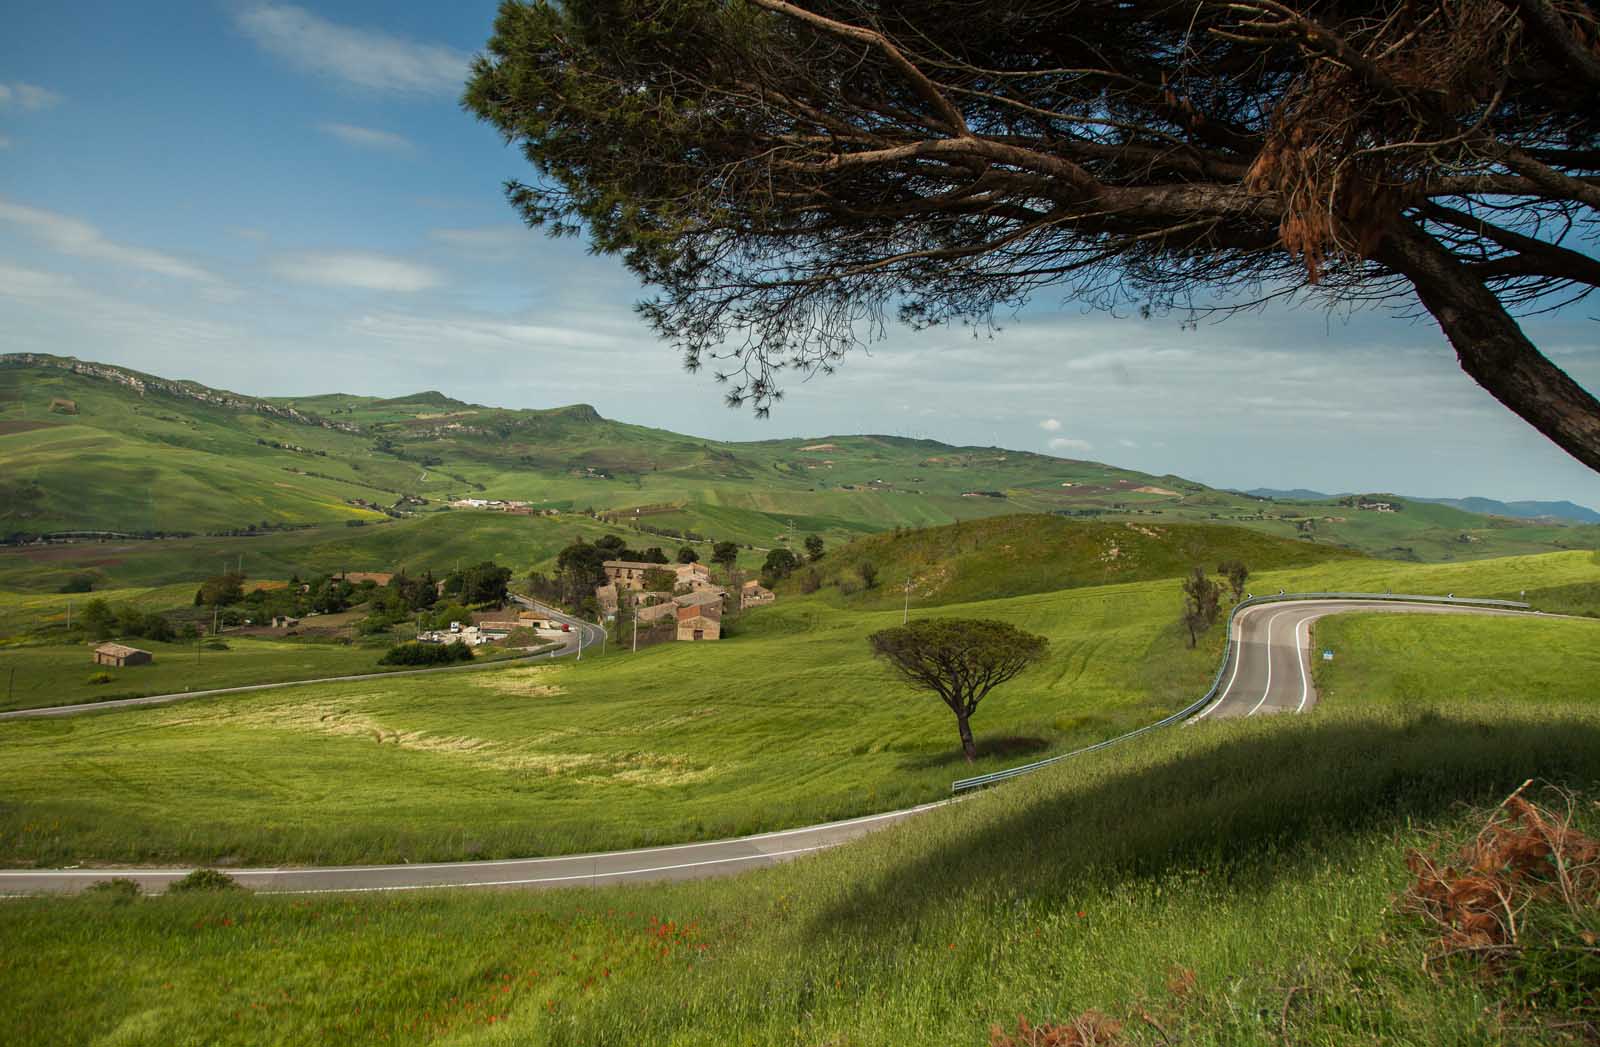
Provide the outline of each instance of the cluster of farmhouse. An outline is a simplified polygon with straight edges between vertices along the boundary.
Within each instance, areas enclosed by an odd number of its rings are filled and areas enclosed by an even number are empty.
[[[740,609],[775,601],[775,594],[755,580],[745,582],[736,595],[712,581],[710,570],[701,563],[670,565],[648,562],[615,560],[602,563],[608,582],[596,589],[596,597],[603,614],[612,620],[624,602],[632,608],[638,625],[652,627],[668,623],[675,625],[675,638],[681,641],[720,640],[723,614],[731,599],[737,599]],[[671,588],[649,588],[648,582],[659,586],[670,580]]]
[[[517,515],[532,515],[555,516],[560,514],[554,509],[540,509],[525,501],[471,498],[464,498],[448,502],[449,506],[456,509],[475,509],[505,512]]]
[[[594,591],[604,618],[614,621],[621,606],[631,609],[640,628],[670,628],[674,639],[682,641],[720,640],[724,615],[735,599],[739,609],[773,603],[777,596],[755,579],[744,581],[735,592],[715,582],[708,567],[700,563],[678,564],[616,560],[602,563],[607,582]],[[416,639],[423,642],[440,643],[460,642],[472,647],[506,641],[513,633],[534,634],[541,640],[560,639],[571,627],[532,611],[524,610],[513,614],[503,611],[471,615],[468,620],[450,623],[449,628],[418,632]],[[120,669],[152,662],[152,652],[117,643],[102,643],[92,651],[95,665]],[[388,583],[394,575],[377,572],[346,572],[338,577],[355,584],[369,580],[380,586]],[[300,627],[301,619],[280,613],[271,617],[271,630],[282,631]]]

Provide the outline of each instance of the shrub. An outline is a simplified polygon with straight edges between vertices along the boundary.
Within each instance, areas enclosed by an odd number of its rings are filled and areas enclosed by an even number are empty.
[[[379,664],[388,665],[421,666],[440,665],[471,661],[473,657],[472,649],[459,640],[448,644],[434,644],[415,642],[403,643],[389,649],[381,659]]]
[[[88,676],[86,682],[91,685],[99,685],[108,684],[113,681],[113,677],[110,673],[103,671],[97,671]]]
[[[96,881],[84,890],[86,894],[101,897],[118,904],[130,902],[142,895],[142,888],[138,883],[130,879],[120,877],[115,879]]]
[[[238,890],[245,890],[233,877],[216,869],[206,868],[197,868],[182,878],[168,885],[167,893],[198,892],[212,892]]]

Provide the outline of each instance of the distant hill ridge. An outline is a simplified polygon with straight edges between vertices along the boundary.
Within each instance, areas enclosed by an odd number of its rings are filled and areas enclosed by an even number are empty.
[[[281,418],[302,424],[353,433],[362,432],[361,428],[353,423],[336,421],[253,397],[213,388],[189,381],[167,379],[122,367],[47,354],[25,353],[0,354],[0,366],[54,368],[128,387],[143,395],[154,392],[235,410],[249,411]]]
[[[1468,512],[1532,520],[1549,519],[1569,520],[1581,523],[1600,523],[1600,512],[1586,506],[1564,500],[1552,501],[1525,500],[1508,502],[1484,497],[1432,498],[1392,494],[1384,494],[1388,498],[1448,506]],[[1255,488],[1238,492],[1251,497],[1282,501],[1334,501],[1348,494],[1330,494],[1307,489],[1287,489]]]
[[[1600,523],[1600,512],[1588,507],[1564,500],[1556,501],[1523,501],[1505,502],[1482,497],[1413,499],[1447,505],[1465,511],[1530,519],[1566,519],[1586,523]]]
[[[153,392],[233,410],[254,412],[301,424],[355,434],[366,433],[368,428],[357,423],[333,419],[293,406],[294,398],[260,398],[214,388],[193,381],[168,379],[120,366],[40,353],[0,353],[0,366],[53,368],[127,387],[143,395]],[[376,406],[425,406],[451,409],[478,408],[482,406],[453,398],[437,390],[426,391],[371,401]],[[581,424],[605,421],[597,409],[587,403],[530,412]]]
[[[433,388],[390,398],[336,392],[290,397],[253,397],[101,363],[42,353],[0,354],[0,539],[14,541],[91,529],[137,535],[253,532],[282,527],[373,523],[435,512],[445,503],[472,497],[516,508],[640,518],[638,526],[664,540],[731,540],[756,553],[816,532],[831,546],[866,534],[1028,512],[1082,520],[1225,524],[1317,546],[1339,546],[1402,560],[1481,558],[1600,545],[1600,524],[1544,515],[1525,521],[1389,495],[1361,495],[1374,504],[1337,506],[1327,498],[1268,500],[1169,476],[1033,452],[886,435],[842,435],[723,441],[607,419],[588,403],[529,410],[472,404]],[[1550,502],[1524,511],[1572,511]],[[633,509],[672,506],[644,517]],[[1118,542],[1118,570],[1130,549]]]

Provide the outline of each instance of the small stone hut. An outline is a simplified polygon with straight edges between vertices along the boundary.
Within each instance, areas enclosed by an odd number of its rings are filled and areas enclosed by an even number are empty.
[[[152,663],[153,655],[147,651],[116,643],[106,643],[94,648],[94,664],[115,667],[124,667]]]

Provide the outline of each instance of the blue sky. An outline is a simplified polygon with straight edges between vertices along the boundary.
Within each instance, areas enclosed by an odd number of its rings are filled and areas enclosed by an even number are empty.
[[[590,402],[610,417],[727,439],[872,431],[1049,451],[1220,484],[1574,500],[1600,506],[1600,480],[1506,412],[1462,374],[1432,322],[1280,309],[1186,332],[1173,319],[1113,319],[1043,296],[993,338],[898,331],[831,377],[793,385],[770,421],[724,408],[710,378],[683,373],[676,355],[641,326],[629,308],[641,291],[618,263],[522,229],[500,193],[503,180],[528,174],[520,156],[456,105],[467,60],[488,37],[496,4],[242,3],[24,5],[10,14],[0,53],[0,349],[70,354],[268,396],[337,391],[390,395],[433,387],[467,400],[519,408]],[[1600,333],[1589,307],[1527,325],[1546,351],[1588,388],[1600,387]]]

